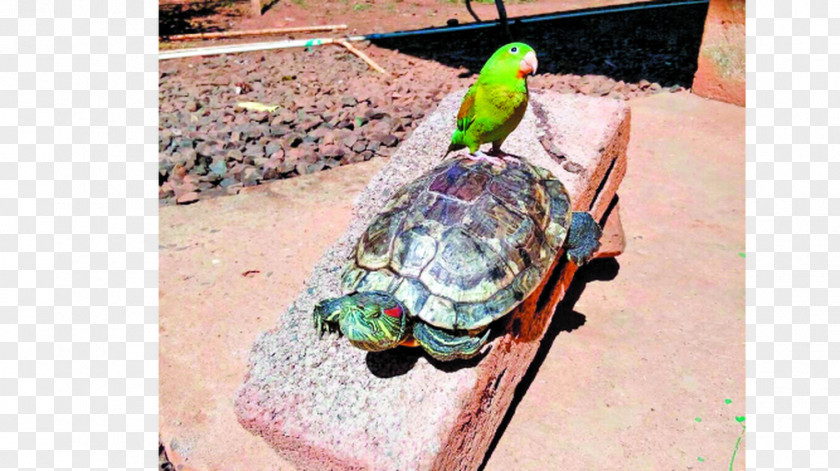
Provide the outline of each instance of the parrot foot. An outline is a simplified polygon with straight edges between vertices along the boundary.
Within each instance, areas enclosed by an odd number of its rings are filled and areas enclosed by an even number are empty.
[[[509,154],[505,154],[502,158],[503,160],[513,164],[521,165],[521,161],[519,158]]]
[[[494,157],[499,157],[505,161],[516,164],[520,164],[520,159],[513,155],[503,151],[499,148],[493,146],[487,154]]]
[[[502,151],[500,147],[495,147],[497,146],[493,145],[490,150],[487,154],[492,156],[501,157],[508,155],[506,152]]]
[[[504,166],[504,160],[501,158],[492,156],[485,153],[479,150],[474,154],[470,154],[466,157],[477,162],[482,161],[486,161],[496,166]]]

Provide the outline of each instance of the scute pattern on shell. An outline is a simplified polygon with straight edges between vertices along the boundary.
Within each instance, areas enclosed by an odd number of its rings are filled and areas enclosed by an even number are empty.
[[[434,326],[450,329],[466,330],[481,328],[505,314],[535,289],[561,248],[571,221],[569,197],[562,184],[547,171],[523,162],[494,166],[488,162],[459,158],[445,161],[419,179],[399,190],[363,234],[343,277],[343,288],[347,291],[384,291],[393,294],[413,315]]]

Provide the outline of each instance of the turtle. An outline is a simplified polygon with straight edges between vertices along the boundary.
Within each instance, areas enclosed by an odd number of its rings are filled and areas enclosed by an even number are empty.
[[[500,165],[463,156],[447,160],[396,191],[361,235],[341,275],[342,296],[320,301],[313,310],[314,326],[321,337],[324,332],[339,330],[353,346],[376,353],[399,346],[420,346],[433,358],[442,361],[471,358],[479,354],[489,338],[491,323],[507,314],[535,290],[549,270],[561,249],[568,259],[579,266],[591,259],[600,244],[601,228],[589,212],[572,212],[570,197],[563,184],[547,170],[519,159],[513,159]]]

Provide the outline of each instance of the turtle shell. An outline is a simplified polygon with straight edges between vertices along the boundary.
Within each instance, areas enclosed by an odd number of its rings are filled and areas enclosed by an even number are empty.
[[[544,169],[519,161],[496,167],[489,162],[458,158],[448,160],[402,188],[388,201],[384,209],[369,225],[357,244],[353,258],[344,273],[342,283],[346,292],[379,291],[391,293],[415,316],[432,325],[449,329],[468,330],[481,328],[507,313],[536,288],[561,249],[571,222],[570,200],[563,184]]]

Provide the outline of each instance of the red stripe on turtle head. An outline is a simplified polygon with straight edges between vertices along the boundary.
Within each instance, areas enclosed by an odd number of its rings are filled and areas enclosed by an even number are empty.
[[[402,310],[399,306],[395,306],[395,307],[383,310],[385,314],[391,317],[399,318],[402,314]]]

